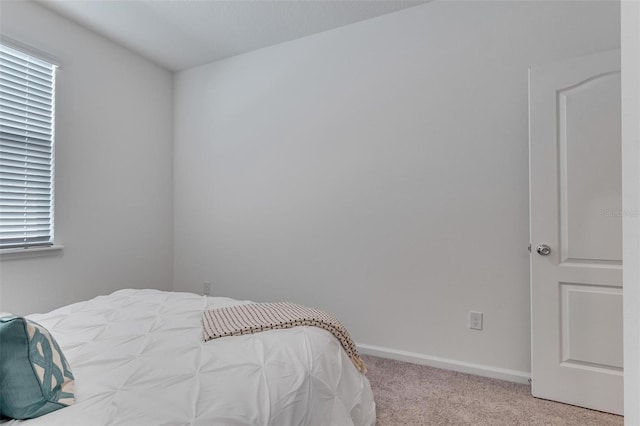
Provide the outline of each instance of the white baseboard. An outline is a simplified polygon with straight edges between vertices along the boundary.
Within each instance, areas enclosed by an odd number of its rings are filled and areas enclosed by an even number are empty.
[[[529,384],[530,373],[521,371],[505,369],[496,367],[427,355],[411,352],[364,344],[357,344],[358,349],[361,354],[407,362],[422,365],[465,373],[513,382],[525,384]]]

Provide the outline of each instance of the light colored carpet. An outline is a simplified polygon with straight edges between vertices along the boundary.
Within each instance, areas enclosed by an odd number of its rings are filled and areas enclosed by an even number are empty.
[[[588,426],[623,425],[623,417],[554,402],[533,398],[528,385],[519,384],[391,360],[368,356],[362,356],[368,370],[367,375],[372,387],[377,407],[377,426],[422,425],[471,425],[476,426],[487,425],[491,426],[506,425],[537,425]]]

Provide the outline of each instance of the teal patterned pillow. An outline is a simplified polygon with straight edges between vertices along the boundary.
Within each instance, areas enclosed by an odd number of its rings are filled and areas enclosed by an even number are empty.
[[[6,316],[0,318],[0,416],[9,418],[24,419],[38,417],[74,403],[74,379],[67,361],[60,348],[51,335],[43,326],[22,317]]]

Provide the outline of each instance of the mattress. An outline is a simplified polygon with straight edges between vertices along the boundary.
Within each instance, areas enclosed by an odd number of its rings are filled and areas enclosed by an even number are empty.
[[[323,329],[312,327],[299,327],[224,338],[204,342],[201,318],[204,309],[232,306],[247,303],[227,298],[198,296],[190,293],[175,293],[152,290],[123,290],[64,307],[48,313],[27,316],[48,329],[58,342],[69,362],[76,380],[76,404],[38,418],[4,423],[11,426],[60,425],[279,425],[375,425],[375,406],[369,382],[355,367],[335,337]]]

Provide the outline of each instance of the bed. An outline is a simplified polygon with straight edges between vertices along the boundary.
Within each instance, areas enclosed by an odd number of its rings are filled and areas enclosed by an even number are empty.
[[[75,404],[34,419],[3,422],[3,426],[68,425],[279,425],[375,425],[375,406],[369,382],[355,367],[335,337],[327,331],[314,327],[299,327],[224,338],[203,342],[202,314],[205,309],[228,307],[246,303],[234,299],[150,290],[121,290],[114,293],[64,307],[45,314],[31,315],[27,317],[48,329],[59,344],[75,376]]]

